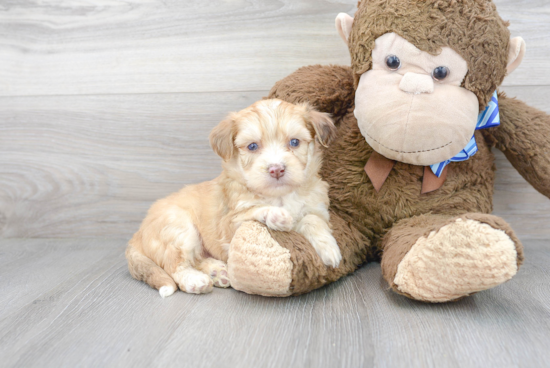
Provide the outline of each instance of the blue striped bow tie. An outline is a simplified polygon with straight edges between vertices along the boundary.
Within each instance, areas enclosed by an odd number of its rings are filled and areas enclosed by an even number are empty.
[[[479,114],[476,126],[476,130],[488,128],[500,125],[499,106],[498,102],[497,91],[495,91],[488,105],[483,112]],[[451,162],[459,162],[467,160],[477,152],[478,149],[474,135],[464,149],[455,156],[448,160],[430,166],[433,173],[438,177],[440,177],[445,167]]]

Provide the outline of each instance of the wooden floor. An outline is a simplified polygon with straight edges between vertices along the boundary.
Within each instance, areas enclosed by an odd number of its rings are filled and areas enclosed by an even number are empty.
[[[33,367],[316,367],[548,367],[550,360],[550,241],[525,241],[527,261],[516,277],[508,283],[454,303],[431,305],[412,301],[387,290],[378,264],[372,263],[334,284],[300,297],[276,299],[249,295],[230,289],[215,289],[212,294],[196,296],[179,292],[163,300],[156,291],[130,277],[123,254],[126,240],[97,240],[43,239],[7,240],[0,240],[0,366]]]
[[[266,95],[275,82],[302,66],[313,64],[350,64],[348,52],[334,28],[334,17],[340,12],[354,13],[357,0],[0,0],[0,367],[310,367],[550,367],[550,201],[525,182],[500,152],[496,152],[497,176],[493,209],[513,226],[526,247],[526,264],[510,283],[452,304],[430,305],[414,302],[388,291],[377,264],[371,264],[333,285],[297,298],[270,299],[217,288],[211,295],[192,296],[179,292],[163,301],[154,290],[130,278],[123,255],[126,240],[135,232],[152,202],[188,184],[211,179],[220,172],[220,161],[208,146],[208,132],[230,111],[239,110]],[[494,0],[503,19],[510,20],[512,36],[522,36],[528,44],[523,64],[504,81],[502,90],[550,114],[550,0]]]

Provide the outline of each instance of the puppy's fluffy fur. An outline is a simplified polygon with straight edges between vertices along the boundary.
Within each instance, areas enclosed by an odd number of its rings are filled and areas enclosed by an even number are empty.
[[[322,160],[321,146],[326,146],[335,134],[335,128],[328,115],[314,110],[307,105],[294,105],[278,100],[263,100],[237,113],[233,113],[211,131],[210,140],[213,150],[224,159],[222,175],[211,181],[185,187],[178,192],[156,202],[150,209],[139,230],[130,241],[126,253],[131,275],[157,289],[164,298],[176,291],[176,285],[187,293],[206,293],[211,291],[213,286],[226,287],[230,285],[225,264],[228,257],[228,247],[236,230],[244,221],[256,220],[266,224],[271,229],[283,231],[296,230],[308,239],[326,265],[336,267],[340,263],[341,254],[329,227],[328,198],[328,184],[318,176]]]

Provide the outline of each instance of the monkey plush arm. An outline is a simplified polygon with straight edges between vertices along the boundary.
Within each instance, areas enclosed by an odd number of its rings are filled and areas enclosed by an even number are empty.
[[[550,116],[542,111],[529,106],[523,102],[516,99],[507,97],[504,93],[499,93],[499,102],[501,126],[488,129],[483,133],[488,142],[502,151],[511,163],[526,180],[537,190],[546,196],[550,198]]]
[[[296,103],[307,102],[320,111],[330,113],[336,121],[347,112],[353,105],[355,90],[351,69],[348,67],[331,65],[331,66],[314,65],[303,67],[276,83],[270,92],[268,98],[278,98],[291,103]]]
[[[286,296],[303,294],[335,281],[342,277],[355,271],[359,265],[375,256],[369,253],[370,241],[349,223],[331,211],[331,222],[333,233],[342,254],[342,260],[338,268],[329,267],[325,266],[315,250],[303,236],[294,231],[288,232],[273,231],[256,221],[245,222],[240,226],[232,240],[227,261],[229,277],[233,288],[251,294],[257,294],[267,296]]]

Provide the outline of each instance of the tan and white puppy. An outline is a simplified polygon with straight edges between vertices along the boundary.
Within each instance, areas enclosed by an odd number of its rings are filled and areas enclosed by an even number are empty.
[[[214,286],[223,287],[230,286],[225,263],[228,257],[228,247],[237,228],[245,221],[258,220],[274,230],[285,231],[295,230],[308,239],[326,265],[337,267],[341,260],[340,251],[329,227],[328,199],[328,184],[319,177],[322,160],[322,146],[326,147],[335,134],[335,128],[329,116],[314,110],[307,105],[294,105],[278,100],[263,100],[237,113],[233,113],[211,131],[210,140],[213,149],[223,160],[223,171],[220,176],[211,181],[189,186],[153,204],[139,230],[130,241],[126,253],[132,276],[158,289],[162,298],[174,294],[177,286],[187,293],[208,293]]]

